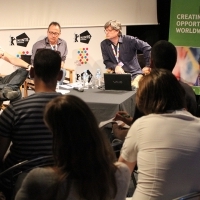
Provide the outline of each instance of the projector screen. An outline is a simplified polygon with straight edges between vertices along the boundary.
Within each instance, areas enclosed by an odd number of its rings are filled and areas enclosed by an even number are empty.
[[[107,21],[111,19],[115,19],[119,21],[124,25],[148,25],[157,24],[157,0],[84,0],[26,0],[6,0],[0,4],[0,30],[13,29],[24,29],[47,28],[47,27],[51,21],[55,21],[59,22],[62,27],[92,27],[103,26]]]

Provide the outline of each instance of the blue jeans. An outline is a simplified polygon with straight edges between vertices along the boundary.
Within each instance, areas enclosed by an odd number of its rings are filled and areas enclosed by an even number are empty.
[[[0,100],[2,101],[7,100],[7,99],[3,97],[4,89],[5,87],[6,89],[6,91],[9,87],[12,92],[12,90],[15,91],[19,91],[19,99],[21,96],[20,87],[24,82],[27,77],[28,73],[28,71],[27,70],[23,68],[20,68],[18,69],[9,75],[8,75],[4,77],[0,77]]]

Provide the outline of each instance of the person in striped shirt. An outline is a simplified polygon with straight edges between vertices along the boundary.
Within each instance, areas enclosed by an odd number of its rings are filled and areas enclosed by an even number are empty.
[[[62,94],[55,91],[57,82],[57,80],[60,80],[62,76],[61,65],[61,58],[59,54],[54,51],[48,49],[44,49],[35,54],[34,64],[34,68],[31,68],[30,73],[31,76],[34,76],[35,88],[35,93],[23,99],[16,101],[7,107],[3,112],[0,117],[0,167],[2,171],[14,165],[15,164],[25,160],[30,160],[39,157],[48,155],[52,155],[52,135],[45,125],[43,121],[43,111],[46,104],[52,99]],[[35,166],[39,163],[34,163]],[[5,154],[7,153],[9,149],[9,153]]]

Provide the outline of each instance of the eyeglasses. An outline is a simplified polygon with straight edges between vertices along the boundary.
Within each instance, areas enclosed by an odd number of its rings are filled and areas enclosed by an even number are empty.
[[[49,34],[52,35],[58,36],[60,33],[48,31]]]
[[[111,32],[115,29],[105,29],[104,32],[107,33],[107,32]]]

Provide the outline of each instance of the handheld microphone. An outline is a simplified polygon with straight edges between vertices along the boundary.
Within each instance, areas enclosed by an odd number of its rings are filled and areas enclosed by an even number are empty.
[[[84,88],[82,87],[73,87],[73,89],[79,91],[79,92],[83,92],[84,90]]]

